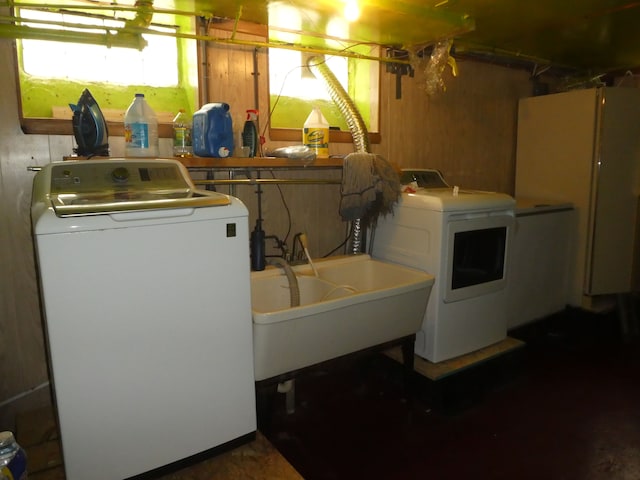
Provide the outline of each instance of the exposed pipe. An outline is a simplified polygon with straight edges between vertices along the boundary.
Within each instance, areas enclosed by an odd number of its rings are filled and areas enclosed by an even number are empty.
[[[142,37],[141,33],[134,31],[139,28],[147,29],[151,24],[154,12],[153,9],[153,0],[136,0],[134,6],[136,9],[136,14],[134,18],[126,21],[123,30],[118,31],[117,36],[126,38],[137,39],[141,42],[144,42],[144,46],[140,50],[146,46],[147,42]]]
[[[269,41],[258,41],[233,38],[222,38],[209,36],[206,31],[202,34],[175,32],[163,32],[131,25],[130,29],[132,33],[157,35],[222,44],[246,46],[258,48],[274,48],[297,51],[320,55],[324,54],[343,57],[375,61],[393,64],[410,64],[406,59],[390,58],[360,54],[346,49],[334,50],[327,48],[319,48],[290,43]],[[76,26],[63,22],[31,20],[12,16],[10,17],[0,17],[0,20],[11,22],[6,24],[0,23],[0,27],[5,27],[4,34],[0,33],[0,37],[13,38],[28,38],[44,40],[63,41],[74,43],[92,44],[140,49],[139,44],[131,44],[127,42],[116,44],[108,36],[110,31],[117,31],[117,28],[104,28],[105,34],[74,32],[62,29],[58,34],[49,29],[36,29],[38,37],[26,35],[14,22],[45,23],[65,27]],[[11,6],[24,8],[53,10],[63,8],[81,8],[85,10],[104,10],[105,6],[85,5],[79,7],[68,5],[40,4],[28,4],[14,2]],[[214,18],[210,12],[187,11],[167,9],[152,8],[151,12],[166,14],[199,17],[208,20]],[[130,11],[136,7],[129,7],[110,5],[108,10],[117,11]],[[72,15],[85,16],[92,16],[81,11],[74,11]],[[90,28],[94,30],[99,27],[79,24],[77,28]],[[314,35],[323,38],[333,38],[325,35]],[[71,38],[72,33],[77,36]]]
[[[209,103],[209,66],[206,41],[202,39],[197,40],[199,68],[198,67],[199,83],[198,90],[200,105],[204,105]],[[205,37],[208,30],[208,20],[201,17],[197,23],[197,30],[202,33],[201,37]]]
[[[315,179],[311,178],[307,179],[285,179],[269,178],[265,179],[261,178],[243,178],[239,179],[234,178],[230,179],[203,179],[193,180],[195,185],[250,185],[269,184],[273,185],[278,184],[340,184],[341,180],[329,179]]]
[[[125,21],[125,28],[129,27],[148,28],[151,24],[154,12],[153,5],[153,0],[137,0],[134,5],[136,11],[136,15],[133,19]]]
[[[110,2],[74,3],[41,2],[23,1],[8,0],[10,1],[0,1],[0,7],[46,10],[50,11],[67,13],[71,12],[75,15],[84,15],[88,12],[104,12],[105,10],[112,13],[119,12],[138,12],[138,5],[118,5],[117,2]],[[153,13],[211,18],[214,16],[211,12],[205,11],[181,10],[173,8],[164,8],[152,7]],[[146,0],[152,2],[152,0]]]
[[[260,117],[259,113],[260,109],[259,94],[260,90],[259,77],[260,75],[258,57],[258,47],[255,47],[252,52],[253,66],[252,77],[253,75],[254,101],[254,108],[258,113],[255,120],[255,126],[258,133],[258,143],[256,151],[257,156],[263,156],[263,144],[261,140],[262,137],[260,133]]]
[[[352,135],[354,145],[356,153],[370,153],[370,145],[366,126],[356,106],[333,73],[326,64],[324,57],[312,56],[307,61],[307,65],[313,74],[318,78],[324,80],[330,96],[342,114],[346,121]],[[362,252],[362,242],[364,234],[361,219],[359,218],[352,221],[351,250],[351,254],[357,254]]]
[[[142,51],[147,45],[147,41],[143,38],[139,29],[148,29],[151,24],[154,12],[153,5],[153,0],[137,0],[134,6],[136,13],[135,17],[125,22],[123,28],[104,28],[104,33],[97,33],[91,32],[42,28],[24,25],[24,23],[58,25],[68,28],[83,29],[90,29],[94,30],[99,27],[91,25],[54,22],[17,17],[10,17],[10,21],[23,23],[18,26],[14,23],[0,24],[0,37],[7,38],[15,38],[66,42],[70,43],[103,45],[109,48],[113,47],[134,48]],[[4,21],[8,17],[1,17]]]
[[[65,30],[56,30],[18,25],[0,24],[0,37],[5,38],[13,38],[54,41],[82,44],[87,44],[102,45],[108,47],[113,47],[134,48],[140,50],[146,46],[147,42],[139,35],[135,36],[129,32],[124,35],[110,33],[107,31],[103,34],[84,32],[77,32]]]

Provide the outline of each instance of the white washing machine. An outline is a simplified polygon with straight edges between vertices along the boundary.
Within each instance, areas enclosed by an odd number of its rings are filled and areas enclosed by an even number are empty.
[[[137,160],[110,159],[51,163],[43,168],[34,179],[32,218],[53,388],[67,480],[115,480],[149,472],[195,455],[212,454],[255,438],[256,424],[248,243],[248,215],[246,207],[234,197],[195,189],[184,166],[173,160]]]
[[[507,326],[507,304],[506,289],[510,243],[513,233],[515,200],[509,195],[491,192],[465,190],[449,186],[437,170],[421,169],[404,170],[403,183],[410,183],[410,190],[404,192],[392,215],[380,218],[369,240],[372,257],[423,270],[435,276],[435,281],[420,332],[416,336],[415,353],[432,362],[439,362],[483,348],[506,338]]]

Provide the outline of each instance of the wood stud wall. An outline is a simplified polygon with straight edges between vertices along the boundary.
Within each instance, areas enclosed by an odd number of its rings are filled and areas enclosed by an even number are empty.
[[[429,167],[441,169],[448,182],[466,187],[513,193],[517,100],[530,94],[531,86],[526,72],[473,62],[460,62],[458,78],[446,73],[446,91],[430,98],[425,94],[423,73],[417,70],[415,78],[402,78],[402,99],[395,99],[395,77],[381,72],[381,142],[372,146],[373,150],[402,167]],[[73,150],[73,138],[69,136],[25,135],[20,131],[15,80],[13,74],[13,41],[0,38],[0,62],[9,73],[0,77],[0,96],[2,107],[0,118],[0,406],[0,429],[12,429],[14,413],[50,403],[49,388],[32,389],[48,381],[48,376],[29,214],[33,174],[26,167],[60,160]],[[344,239],[347,228],[338,215],[340,185],[282,185],[281,189],[292,218],[289,247],[295,232],[307,232],[312,256],[324,255]],[[253,48],[211,45],[207,48],[209,101],[225,101],[232,106],[234,126],[239,130],[244,120],[244,110],[254,107],[253,70]],[[277,187],[265,185],[263,199],[264,229],[282,239],[288,230],[286,211]],[[259,50],[259,98],[262,128],[267,110],[267,53]],[[254,226],[257,209],[255,187],[241,186],[235,190],[250,210],[250,230]],[[276,172],[277,177],[324,178],[340,179],[340,170]],[[123,155],[123,143],[121,138],[110,138],[112,156]],[[346,154],[353,150],[352,144],[331,144],[331,154]],[[274,148],[291,143],[268,142],[268,147]],[[170,144],[165,142],[161,144],[161,153],[170,151]],[[69,301],[75,301],[73,285],[69,285]],[[262,172],[265,178],[270,178],[270,172]],[[225,172],[215,174],[224,178]]]

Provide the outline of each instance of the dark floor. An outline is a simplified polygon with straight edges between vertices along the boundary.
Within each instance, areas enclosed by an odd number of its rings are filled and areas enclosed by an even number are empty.
[[[296,379],[296,412],[286,415],[283,394],[276,394],[269,416],[261,418],[263,433],[307,480],[368,479],[536,479],[555,480],[640,479],[640,338],[621,338],[616,313],[595,315],[569,310],[509,335],[526,341],[526,346],[496,361],[485,364],[444,381],[433,382],[421,377],[414,382],[413,391],[408,391],[403,381],[402,367],[383,355],[371,355],[342,362],[332,368],[308,371]]]

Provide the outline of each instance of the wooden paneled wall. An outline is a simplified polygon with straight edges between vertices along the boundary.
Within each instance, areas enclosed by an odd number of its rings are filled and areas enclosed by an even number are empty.
[[[372,150],[403,167],[431,167],[440,169],[451,183],[467,187],[513,193],[517,99],[528,95],[531,89],[526,72],[472,62],[460,62],[458,78],[446,73],[446,91],[432,97],[426,96],[423,72],[417,70],[414,78],[402,78],[402,98],[395,99],[395,77],[381,72],[381,142],[372,146]],[[12,429],[14,413],[50,402],[48,387],[42,387],[48,378],[29,213],[33,173],[27,171],[27,167],[60,160],[73,150],[73,138],[68,136],[24,135],[20,129],[14,75],[0,75],[0,96],[2,107],[0,118],[0,429]],[[343,240],[346,234],[346,226],[339,217],[339,185],[283,185],[280,189],[265,185],[262,206],[266,232],[282,239],[289,233],[289,247],[295,232],[307,232],[312,256],[324,255]],[[245,109],[254,107],[254,77],[258,75],[260,111],[264,114],[268,110],[267,85],[267,53],[263,50],[257,52],[258,72],[253,71],[253,48],[211,45],[207,56],[209,101],[226,101],[232,106],[234,123],[238,129],[244,120]],[[244,186],[236,188],[236,193],[249,206],[252,229],[257,211],[256,188]],[[279,172],[274,175],[340,179],[340,170]],[[0,64],[5,65],[5,72],[13,72],[12,40],[0,39]],[[123,155],[123,138],[111,137],[110,142],[112,156]],[[353,150],[352,144],[331,144],[331,154],[346,154]],[[170,141],[161,140],[161,155],[170,155]],[[270,142],[267,135],[268,147],[286,146],[287,142]],[[73,285],[69,285],[69,301],[75,300]]]
[[[414,78],[402,78],[402,99],[395,99],[395,80],[393,76],[383,73],[382,78],[381,120],[382,140],[376,151],[403,167],[435,168],[441,170],[446,180],[453,185],[512,194],[514,190],[517,107],[518,98],[530,96],[531,88],[528,73],[520,70],[513,70],[482,63],[458,60],[459,74],[453,78],[448,67],[444,74],[446,91],[430,96],[426,95],[426,82],[423,69],[417,69]]]
[[[11,42],[3,39],[0,43],[0,63],[6,67],[5,74],[0,76],[0,93],[2,108],[0,119],[0,403],[47,381],[47,368],[45,360],[43,331],[41,325],[36,274],[33,255],[29,212],[33,174],[26,171],[28,165],[49,162],[49,145],[47,139],[23,135],[19,127],[16,89],[11,67],[13,63]],[[20,401],[7,404],[0,409],[0,429],[12,426],[8,422],[17,404],[24,408],[48,400],[48,388],[40,388],[36,393],[26,396]]]
[[[528,73],[480,63],[459,61],[459,77],[453,77],[449,68],[445,72],[446,90],[431,96],[426,95],[425,64],[416,66],[415,76],[402,78],[401,98],[396,99],[396,78],[381,67],[381,143],[372,145],[372,150],[401,167],[438,168],[450,183],[476,189],[513,193],[517,103],[518,98],[528,96],[531,89]],[[346,226],[338,215],[340,186],[292,186],[281,187],[284,197],[275,186],[263,187],[262,212],[266,234],[291,241],[296,232],[307,232],[312,256],[322,256],[344,241]],[[266,148],[278,148],[292,143],[270,140],[266,126],[269,105],[268,86],[268,55],[266,50],[250,47],[209,44],[207,60],[208,102],[224,101],[231,105],[234,128],[240,133],[247,109],[256,108],[260,110],[260,130],[265,133]],[[249,208],[252,229],[257,215],[257,198],[254,187],[241,187],[235,192]],[[335,171],[292,173],[276,171],[265,176],[281,178],[335,178]],[[354,151],[351,143],[331,143],[330,154],[346,154]],[[246,34],[235,34],[238,39],[264,41],[262,37]],[[212,36],[222,38],[231,34],[222,30],[212,30]],[[254,89],[254,78],[258,78],[258,91]]]

